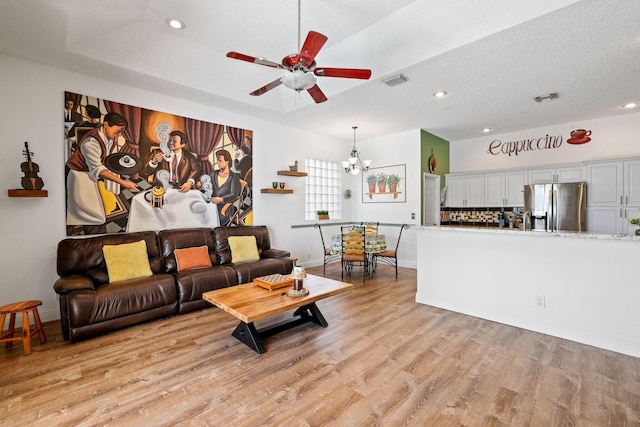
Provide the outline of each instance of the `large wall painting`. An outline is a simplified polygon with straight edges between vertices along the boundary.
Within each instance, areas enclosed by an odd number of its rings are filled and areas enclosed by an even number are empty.
[[[79,94],[65,92],[64,126],[67,236],[170,229],[180,228],[251,225],[253,221],[252,202],[252,163],[253,131],[188,118],[168,113],[155,111]]]

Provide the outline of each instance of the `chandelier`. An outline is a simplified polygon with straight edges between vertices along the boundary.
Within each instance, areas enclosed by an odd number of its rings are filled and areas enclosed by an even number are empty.
[[[356,148],[356,132],[357,126],[353,126],[354,134],[354,138],[353,147],[350,156],[347,160],[341,162],[344,169],[346,173],[350,173],[353,175],[358,175],[360,171],[367,172],[371,163],[371,160],[362,160],[359,153]]]

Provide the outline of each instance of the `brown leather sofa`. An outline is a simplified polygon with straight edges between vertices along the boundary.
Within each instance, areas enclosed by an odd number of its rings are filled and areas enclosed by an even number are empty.
[[[62,332],[65,339],[76,341],[149,320],[212,306],[201,298],[203,292],[250,282],[256,277],[275,273],[289,274],[294,266],[288,251],[271,248],[267,226],[246,226],[242,227],[227,227],[165,230],[158,232],[123,233],[85,238],[68,238],[58,243],[57,262],[57,272],[60,277],[54,285],[54,290],[59,294]],[[145,240],[152,276],[132,279],[110,283],[102,249],[104,245],[115,245],[140,241]],[[255,236],[260,257],[259,261],[240,264],[232,264],[228,236]],[[207,245],[212,266],[178,272],[174,250]]]

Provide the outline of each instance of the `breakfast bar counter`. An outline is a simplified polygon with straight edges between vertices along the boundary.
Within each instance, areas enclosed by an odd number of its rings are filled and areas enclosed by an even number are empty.
[[[640,238],[636,237],[578,233],[552,233],[506,229],[458,227],[417,226],[417,302],[620,352],[640,358],[640,318],[637,314],[640,297],[637,262],[640,257]]]

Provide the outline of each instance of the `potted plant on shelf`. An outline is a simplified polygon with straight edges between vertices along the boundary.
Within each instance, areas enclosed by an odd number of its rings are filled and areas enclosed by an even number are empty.
[[[387,181],[387,182],[389,186],[389,191],[393,193],[397,192],[397,185],[399,184],[400,180],[400,176],[396,174],[392,174],[388,176]]]
[[[369,193],[375,193],[375,188],[377,180],[377,178],[375,174],[371,174],[367,176],[366,180],[368,184],[369,189]]]
[[[329,218],[329,212],[326,210],[317,210],[318,219],[321,220],[328,220]]]
[[[387,175],[381,172],[382,173],[378,173],[377,177],[377,181],[378,187],[380,193],[385,193],[386,191],[386,187],[388,179]]]

